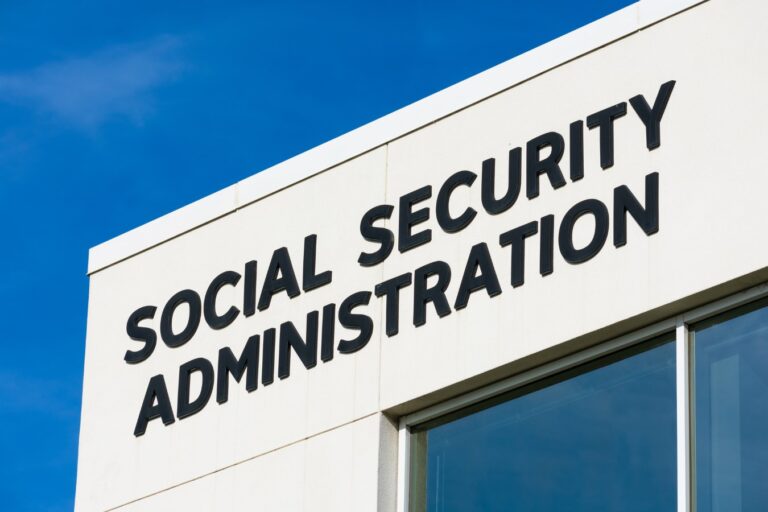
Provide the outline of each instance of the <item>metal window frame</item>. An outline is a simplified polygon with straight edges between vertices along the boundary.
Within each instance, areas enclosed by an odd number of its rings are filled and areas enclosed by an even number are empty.
[[[768,282],[736,293],[613,339],[513,376],[404,416],[399,421],[397,479],[397,512],[409,512],[411,456],[411,428],[485,400],[543,379],[599,358],[668,333],[675,333],[677,422],[676,427],[677,451],[677,512],[692,512],[694,487],[693,466],[692,398],[690,325],[716,315],[768,296]]]

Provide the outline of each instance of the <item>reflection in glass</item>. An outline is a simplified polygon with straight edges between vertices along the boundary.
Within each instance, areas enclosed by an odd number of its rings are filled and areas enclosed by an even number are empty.
[[[702,512],[768,511],[768,484],[765,479],[768,468],[768,308],[762,303],[718,317],[696,328],[694,342],[695,394],[695,470],[697,510]]]
[[[434,426],[427,425],[414,436],[414,459],[422,461],[413,467],[411,510],[434,512],[510,511],[519,512],[655,512],[674,511],[676,507],[675,351],[673,342],[664,340],[580,368],[504,397],[460,413],[459,419]]]

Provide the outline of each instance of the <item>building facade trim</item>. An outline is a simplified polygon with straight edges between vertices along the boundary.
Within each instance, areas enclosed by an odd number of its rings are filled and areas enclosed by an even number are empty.
[[[206,224],[297,183],[354,158],[520,84],[530,79],[605,46],[707,0],[641,0],[636,3],[416,102],[260,172],[241,181],[92,248],[89,252],[88,271],[89,275]]]

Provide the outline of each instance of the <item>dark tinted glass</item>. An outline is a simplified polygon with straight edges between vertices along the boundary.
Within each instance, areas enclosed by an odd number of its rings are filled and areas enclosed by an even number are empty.
[[[696,329],[694,342],[695,394],[695,470],[697,510],[703,512],[768,511],[768,398],[768,308],[763,302],[714,319]]]
[[[500,511],[531,512],[663,512],[676,510],[676,436],[675,357],[674,342],[666,340],[591,364],[519,392],[502,402],[416,434],[414,457],[422,462],[413,468],[416,480],[412,484],[412,506],[415,511],[443,512]]]

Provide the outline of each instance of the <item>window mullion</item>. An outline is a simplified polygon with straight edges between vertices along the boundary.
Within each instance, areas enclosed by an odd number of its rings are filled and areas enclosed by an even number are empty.
[[[691,391],[690,386],[691,380],[689,331],[686,323],[681,318],[677,321],[676,330],[676,392],[677,414],[677,501],[678,505],[677,512],[693,512],[692,501],[693,494],[691,472],[692,465],[691,450],[692,439],[691,424]]]

